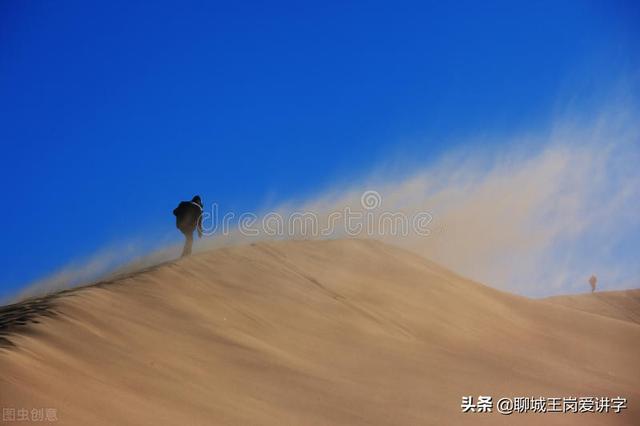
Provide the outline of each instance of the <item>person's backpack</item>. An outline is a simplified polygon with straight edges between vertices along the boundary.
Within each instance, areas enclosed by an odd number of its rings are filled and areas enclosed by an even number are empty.
[[[180,203],[173,211],[174,216],[178,217],[184,214],[186,205],[187,203],[183,201],[184,202],[180,202]]]
[[[176,227],[182,231],[185,226],[185,220],[188,216],[190,207],[188,202],[182,201],[173,211],[173,213],[176,217]]]

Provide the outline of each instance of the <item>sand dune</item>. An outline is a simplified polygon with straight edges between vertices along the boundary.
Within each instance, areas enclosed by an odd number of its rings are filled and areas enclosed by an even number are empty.
[[[459,424],[640,425],[640,325],[542,301],[516,296],[467,280],[414,254],[375,241],[343,240],[314,242],[290,241],[221,249],[169,263],[110,282],[4,308],[0,325],[0,406],[5,407],[54,407],[60,424],[97,425],[436,425]],[[461,414],[460,404],[462,395],[523,396],[626,396],[630,407],[621,414]]]
[[[572,308],[625,321],[629,321],[640,325],[640,289],[617,291],[597,292],[590,294],[586,294],[566,296],[556,296],[545,299],[548,301],[555,304]]]

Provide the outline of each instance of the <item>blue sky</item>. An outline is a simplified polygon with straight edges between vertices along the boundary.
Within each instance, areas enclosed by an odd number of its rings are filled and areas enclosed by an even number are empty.
[[[412,165],[429,162],[453,149],[475,149],[473,135],[498,135],[548,126],[561,107],[569,103],[578,111],[592,109],[622,80],[637,78],[640,62],[640,6],[629,1],[523,2],[269,2],[86,2],[4,1],[0,6],[0,180],[2,184],[0,298],[68,263],[128,238],[161,239],[174,231],[171,211],[178,201],[198,193],[228,210],[249,211],[269,201],[309,196],[338,182],[357,178],[398,153],[410,156]]]

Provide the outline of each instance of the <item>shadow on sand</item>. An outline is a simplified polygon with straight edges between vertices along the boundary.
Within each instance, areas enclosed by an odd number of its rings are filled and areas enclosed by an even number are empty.
[[[34,332],[34,330],[31,325],[39,323],[42,317],[54,317],[58,314],[56,310],[56,299],[63,297],[70,296],[76,292],[90,287],[99,288],[115,283],[120,280],[132,277],[139,274],[147,272],[172,263],[174,261],[167,261],[132,272],[115,274],[107,279],[77,287],[67,289],[54,293],[43,296],[28,298],[22,301],[3,306],[0,306],[0,349],[5,349],[17,346],[10,339],[11,335],[21,334],[25,335]]]
[[[28,333],[29,329],[28,325],[40,323],[38,318],[45,316],[50,317],[56,315],[52,308],[53,304],[53,299],[58,295],[50,295],[42,297],[29,299],[24,301],[1,307],[0,308],[0,348],[6,348],[15,346],[13,342],[8,338],[10,335],[18,332],[23,333]]]

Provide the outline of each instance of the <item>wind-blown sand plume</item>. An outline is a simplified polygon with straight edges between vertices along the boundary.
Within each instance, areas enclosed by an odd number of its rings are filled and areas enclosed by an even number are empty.
[[[104,425],[123,424],[309,425],[576,424],[640,424],[640,372],[636,364],[640,346],[640,326],[494,290],[461,277],[414,254],[373,240],[271,242],[216,250],[173,262],[105,284],[73,290],[40,302],[45,315],[26,317],[14,314],[5,324],[10,342],[0,353],[0,399],[2,407],[56,407],[60,424]],[[621,414],[460,414],[462,395],[523,396],[627,396],[629,408]],[[21,322],[39,321],[26,327],[15,324],[17,317]]]

